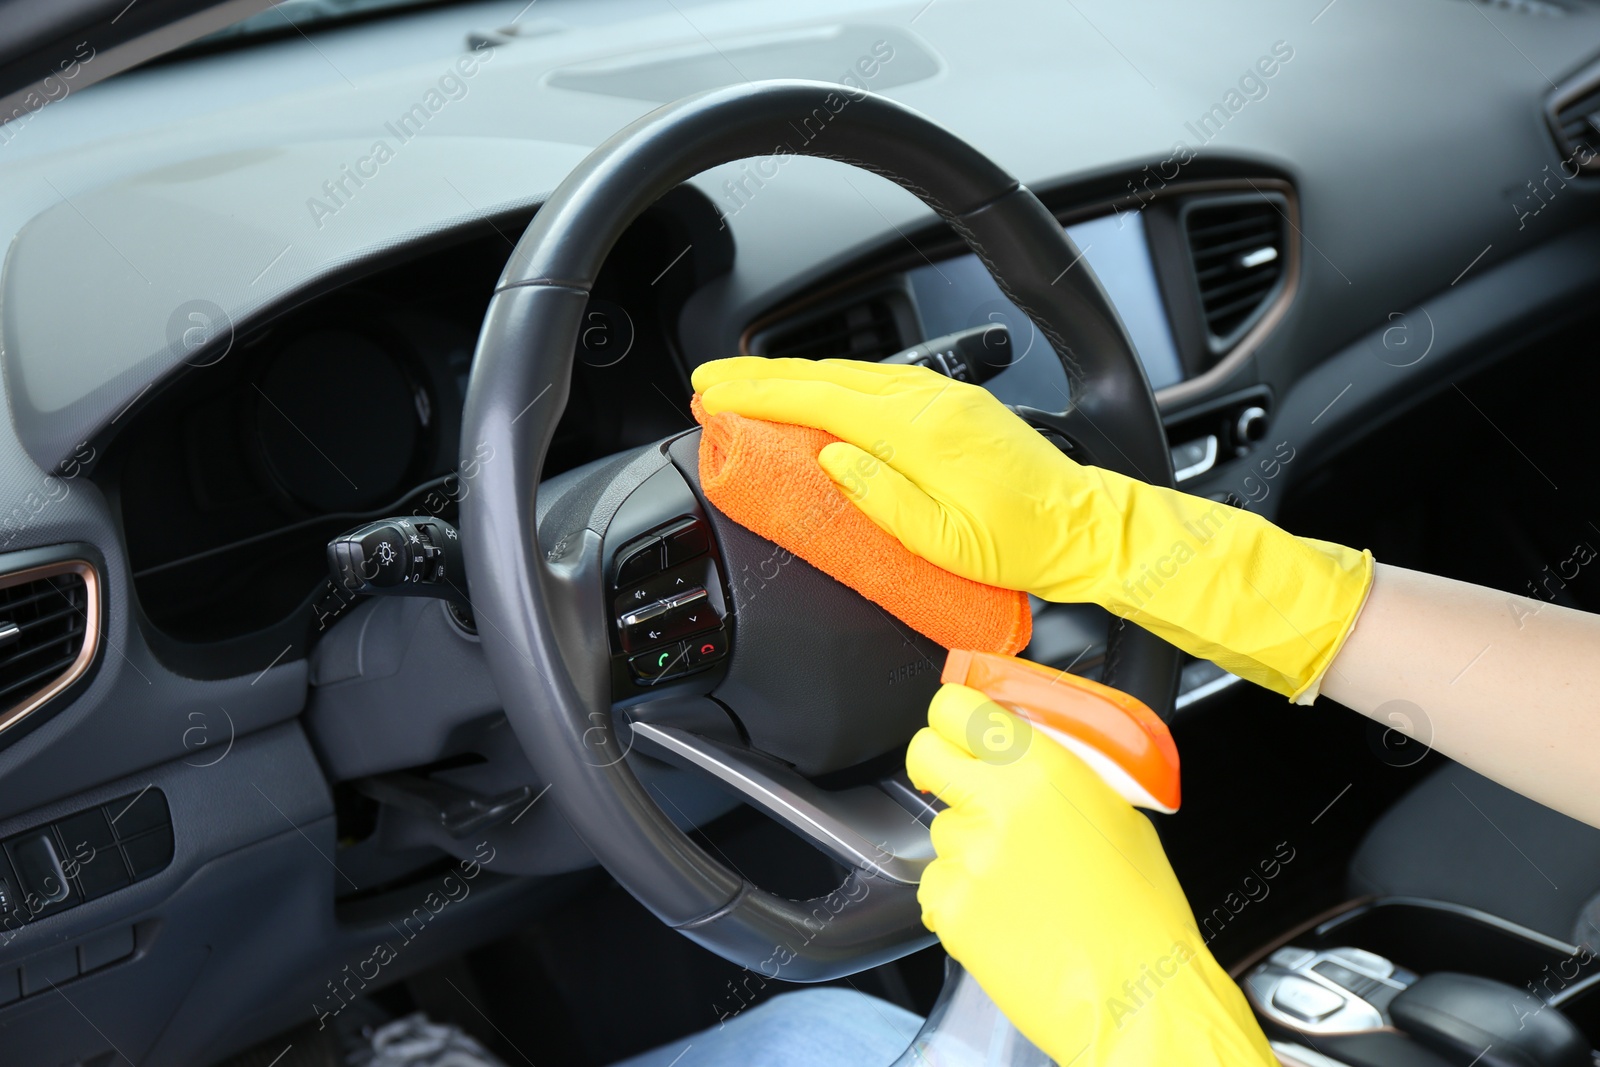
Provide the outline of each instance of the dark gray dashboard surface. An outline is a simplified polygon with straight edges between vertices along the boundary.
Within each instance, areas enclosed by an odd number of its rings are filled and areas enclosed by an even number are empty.
[[[1529,220],[1516,207],[1559,158],[1539,113],[1544,94],[1600,46],[1600,18],[1580,12],[1558,20],[1487,11],[1466,0],[1339,0],[1338,4],[1001,3],[949,0],[903,5],[737,3],[672,5],[544,1],[511,42],[463,59],[467,33],[511,23],[521,4],[471,5],[139,71],[69,96],[35,115],[0,148],[0,232],[10,237],[0,310],[7,388],[23,444],[40,464],[52,464],[182,359],[174,343],[198,306],[239,324],[362,259],[458,224],[537,201],[594,144],[655,104],[657,84],[698,84],[719,61],[729,82],[753,74],[847,75],[866,41],[900,42],[876,68],[889,94],[938,118],[1035,187],[1120,165],[1151,164],[1171,176],[1188,152],[1251,158],[1283,168],[1302,190],[1305,268],[1298,308],[1260,358],[1269,379],[1292,374],[1474,263],[1477,270],[1558,231],[1590,198],[1576,187]],[[693,308],[691,358],[730,354],[739,326],[783,295],[928,218],[925,209],[881,180],[828,162],[792,159],[748,198],[729,194],[738,166],[699,179],[728,215],[740,253],[735,271]],[[886,76],[903,59],[915,77]]]

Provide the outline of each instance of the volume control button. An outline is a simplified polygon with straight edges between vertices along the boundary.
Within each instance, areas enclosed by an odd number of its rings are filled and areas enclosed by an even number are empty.
[[[624,628],[635,626],[655,618],[667,612],[673,605],[671,600],[658,600],[621,615],[618,621],[618,625]]]
[[[707,591],[702,588],[696,588],[675,595],[662,602],[668,610],[675,610],[692,606],[703,600],[707,600]]]

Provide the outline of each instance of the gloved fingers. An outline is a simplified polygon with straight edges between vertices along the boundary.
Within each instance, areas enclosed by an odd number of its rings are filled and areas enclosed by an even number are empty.
[[[972,843],[989,835],[992,825],[981,809],[973,805],[947,807],[935,816],[929,828],[930,839],[936,855],[947,858],[968,853]]]
[[[1036,741],[1031,724],[1008,711],[979,690],[959,685],[945,684],[936,693],[929,707],[929,724],[945,741],[984,764],[998,766],[1013,763],[1022,758]]]
[[[958,860],[937,857],[924,868],[917,892],[917,899],[921,908],[921,918],[925,927],[943,938],[949,935],[952,921],[961,915],[969,892],[970,877]]]
[[[907,750],[906,768],[913,785],[921,791],[931,793],[952,807],[969,802],[975,794],[976,776],[984,767],[964,750],[951,744],[930,728],[923,728],[914,736]]]
[[[799,360],[782,360],[746,355],[708,361],[694,369],[691,375],[691,383],[695,392],[703,393],[712,386],[739,379],[761,379],[783,375],[783,364]]]
[[[709,362],[695,369],[691,376],[691,382],[696,391],[703,393],[708,389],[735,381],[758,381],[773,380],[827,382],[871,393],[881,393],[889,383],[885,376],[871,373],[878,365],[857,360],[841,359],[812,360],[792,357],[770,358],[754,356],[738,356]]]
[[[818,454],[818,462],[829,476],[861,511],[879,527],[897,539],[914,554],[929,558],[944,546],[923,543],[931,536],[936,538],[945,525],[942,507],[913,481],[890,464],[853,444],[839,440],[826,446]]]
[[[915,364],[899,364],[872,362],[842,358],[827,358],[816,362],[825,365],[847,363],[877,378],[903,386],[932,383],[942,387],[949,379],[928,367]]]
[[[886,406],[882,397],[830,381],[767,378],[758,380],[740,378],[711,385],[699,393],[702,405],[710,416],[729,411],[751,418],[817,428],[883,457],[897,444],[887,439],[895,434],[893,409]]]
[[[1040,776],[1050,787],[1043,795],[1059,797],[1092,823],[1101,826],[1122,826],[1131,819],[1145,822],[1082,758],[1035,729],[1030,722],[999,705],[980,691],[964,686],[945,684],[937,691],[929,707],[929,725],[946,743],[985,767],[1002,767],[1017,764],[1019,774]]]

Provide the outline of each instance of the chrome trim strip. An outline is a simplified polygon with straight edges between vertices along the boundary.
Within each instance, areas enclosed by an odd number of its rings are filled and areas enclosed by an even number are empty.
[[[1335,1060],[1323,1054],[1300,1045],[1282,1041],[1271,1041],[1270,1045],[1283,1067],[1349,1067],[1344,1061]]]
[[[1225,674],[1187,691],[1182,691],[1175,700],[1174,709],[1180,710],[1222,691],[1242,681],[1241,677],[1231,674]]]
[[[0,576],[0,590],[28,582],[69,573],[77,574],[84,582],[86,601],[82,614],[85,620],[84,639],[78,654],[61,675],[32,695],[0,714],[0,732],[10,729],[63,692],[85,674],[97,655],[102,630],[101,607],[101,588],[98,572],[92,564],[83,559],[70,559],[25,569]]]
[[[822,790],[784,764],[751,750],[736,748],[677,727],[635,720],[631,728],[642,750],[683,767],[706,773],[843,864],[907,885],[918,885],[923,870],[934,857],[927,828],[884,791],[868,785],[839,791]]]
[[[1341,925],[1375,908],[1400,905],[1451,913],[1483,924],[1564,955],[1573,955],[1579,950],[1576,946],[1493,914],[1465,905],[1429,898],[1398,895],[1364,899],[1348,910],[1331,917],[1314,929],[1313,936],[1326,938]]]
[[[1215,466],[1218,454],[1218,439],[1216,434],[1207,434],[1203,439],[1206,444],[1206,450],[1203,458],[1190,465],[1175,471],[1174,479],[1177,484],[1186,480],[1207,472]],[[1181,442],[1178,447],[1193,442]]]

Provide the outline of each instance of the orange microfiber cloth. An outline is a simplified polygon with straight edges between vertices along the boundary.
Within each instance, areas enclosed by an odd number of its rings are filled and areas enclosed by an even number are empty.
[[[699,454],[699,474],[706,497],[729,517],[861,593],[943,647],[1013,654],[1026,646],[1031,634],[1031,614],[1025,594],[964,579],[915,555],[856,508],[816,462],[819,451],[837,438],[821,430],[746,418],[728,411],[708,417],[697,395],[690,401],[693,415],[703,428]]]

